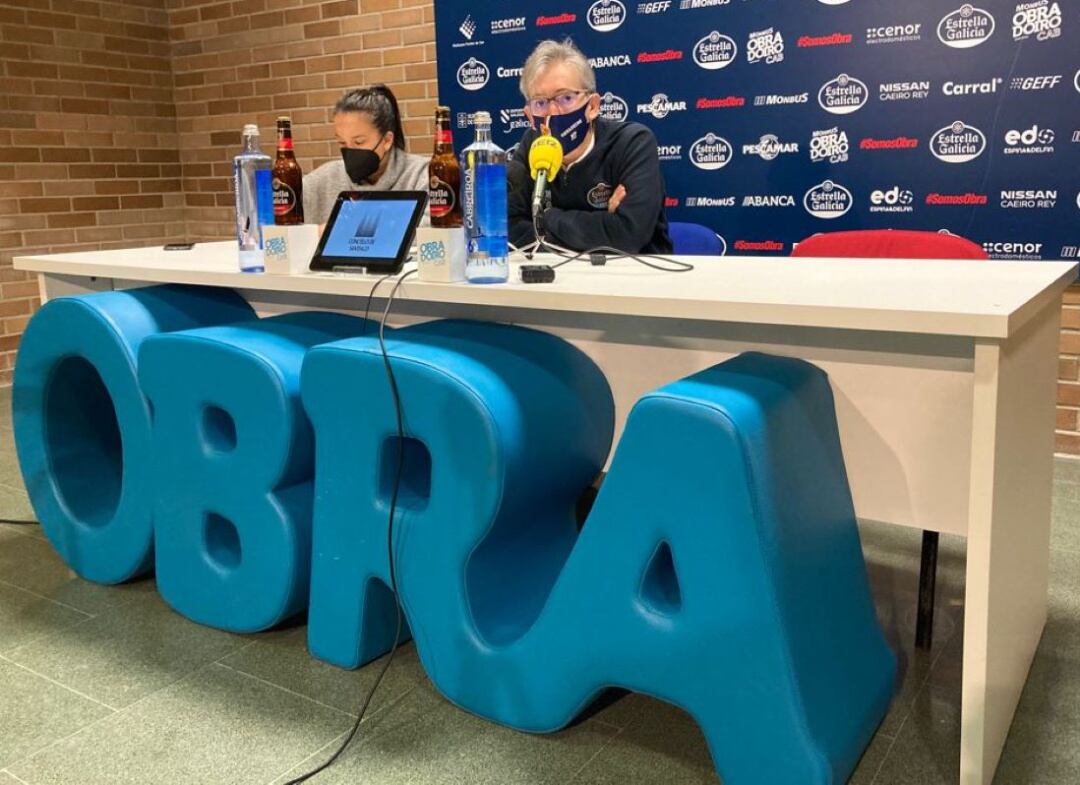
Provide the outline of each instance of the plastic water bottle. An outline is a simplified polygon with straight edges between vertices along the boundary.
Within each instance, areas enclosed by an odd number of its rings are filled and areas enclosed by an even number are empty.
[[[462,151],[463,203],[463,215],[468,247],[468,257],[465,271],[467,280],[472,283],[499,283],[508,281],[508,246],[506,153],[491,140],[491,115],[487,112],[477,112],[474,116],[476,135],[474,142]]]
[[[259,131],[257,125],[249,124],[243,128],[243,145],[241,153],[234,158],[234,188],[236,199],[236,228],[239,247],[239,264],[241,272],[264,272],[264,261],[262,225],[275,223],[273,204],[272,181],[272,159],[261,152],[259,144]]]

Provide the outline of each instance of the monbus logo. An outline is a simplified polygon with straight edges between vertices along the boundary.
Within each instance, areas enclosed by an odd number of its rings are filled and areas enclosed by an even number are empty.
[[[713,31],[696,43],[693,49],[693,60],[699,67],[709,70],[717,70],[725,68],[733,62],[736,58],[738,50],[736,43],[731,37],[722,34],[717,31]]]
[[[933,155],[943,162],[956,164],[969,162],[979,157],[986,148],[986,136],[981,130],[957,120],[950,125],[937,131],[930,139],[929,146]]]
[[[691,147],[689,155],[691,163],[698,168],[707,171],[718,170],[726,166],[731,160],[733,156],[733,148],[727,140],[710,132],[705,136],[695,141]]]
[[[944,16],[939,23],[937,33],[940,41],[949,47],[962,49],[975,47],[983,43],[993,34],[995,27],[994,16],[987,11],[977,8],[970,4],[965,4],[958,9]]]
[[[610,32],[620,27],[626,19],[626,8],[620,0],[598,0],[590,6],[587,15],[587,20],[590,27],[599,32]]]
[[[490,78],[490,70],[486,64],[475,58],[470,58],[457,69],[457,81],[462,88],[469,91],[477,91],[486,86]]]

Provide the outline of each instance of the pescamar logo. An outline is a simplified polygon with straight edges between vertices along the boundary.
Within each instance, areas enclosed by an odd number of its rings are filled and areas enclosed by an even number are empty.
[[[626,8],[620,0],[598,0],[589,7],[587,14],[587,20],[590,27],[599,32],[610,32],[619,28],[626,19]]]
[[[601,98],[600,109],[600,117],[617,122],[623,122],[628,118],[629,110],[627,102],[620,97],[610,92],[605,92]]]
[[[742,151],[743,155],[757,155],[764,160],[769,161],[776,159],[780,154],[791,154],[799,152],[799,144],[794,142],[787,143],[781,142],[775,134],[766,134],[761,136],[757,144],[743,144]]]
[[[695,63],[700,67],[707,70],[717,70],[722,69],[734,62],[738,51],[736,43],[733,39],[716,31],[712,31],[695,44],[692,55]]]
[[[868,102],[868,89],[865,83],[842,72],[838,77],[825,83],[820,89],[818,95],[819,105],[828,112],[840,115],[849,114],[858,110]]]
[[[637,114],[649,114],[658,119],[662,119],[668,116],[671,112],[687,110],[687,105],[685,101],[673,101],[665,94],[660,93],[653,96],[650,103],[637,105]]]
[[[689,208],[719,208],[734,207],[737,199],[733,196],[725,197],[687,197],[684,201],[684,205]]]
[[[1005,146],[1004,151],[1005,155],[1028,155],[1051,154],[1055,152],[1053,144],[1057,134],[1051,129],[1041,128],[1037,124],[1025,130],[1011,130],[1006,132],[1004,136]]]
[[[809,103],[809,95],[806,91],[798,94],[782,95],[775,94],[759,95],[754,98],[753,106],[785,106]]]
[[[1056,205],[1058,198],[1058,191],[1054,189],[1031,189],[1027,190],[1001,190],[1000,195],[1000,206],[1005,209],[1053,209]]]
[[[914,194],[911,190],[901,189],[898,185],[886,190],[878,189],[871,192],[869,212],[876,213],[910,214],[914,212]]]
[[[827,161],[833,164],[844,162],[848,160],[850,147],[847,133],[835,127],[833,128],[813,131],[810,141],[810,158],[812,162],[818,162]]]
[[[1015,11],[1012,19],[1012,33],[1014,41],[1022,41],[1034,36],[1038,42],[1060,37],[1062,30],[1062,13],[1059,2],[1048,0],[1036,0],[1032,2],[1022,2],[1016,5]]]
[[[769,194],[767,195],[745,195],[742,202],[742,207],[766,208],[795,207],[794,197],[789,194]]]
[[[938,39],[949,47],[962,49],[975,47],[986,41],[995,31],[995,19],[988,11],[965,4],[958,9],[946,15],[940,20],[937,30]]]
[[[712,133],[708,133],[707,135],[695,141],[690,149],[689,156],[691,163],[697,168],[708,171],[720,170],[731,162],[733,155],[733,148],[727,140]]]
[[[921,23],[909,23],[911,24],[891,25],[872,27],[866,28],[866,41],[867,45],[902,43],[921,41]]]
[[[879,84],[879,101],[897,101],[920,100],[929,97],[931,84],[929,81],[918,81],[916,82],[896,82]]]
[[[747,61],[751,63],[764,62],[770,65],[784,60],[784,41],[780,32],[771,27],[767,29],[750,33],[747,44]]]
[[[933,155],[943,162],[956,164],[969,162],[979,157],[986,148],[986,138],[982,131],[957,120],[950,125],[937,131],[930,139],[929,147]]]
[[[982,243],[984,251],[993,259],[1007,259],[1029,261],[1037,261],[1042,260],[1042,243],[1020,241],[1016,242],[1001,242],[989,241]]]
[[[457,81],[462,88],[469,91],[478,91],[486,86],[490,78],[490,71],[487,65],[472,56],[457,69]]]
[[[657,145],[657,151],[659,160],[664,161],[677,161],[682,159],[682,145]]]
[[[820,219],[833,219],[841,217],[851,209],[853,202],[852,194],[848,189],[830,180],[826,180],[819,184],[809,189],[804,196],[803,205],[809,214]]]
[[[527,28],[527,21],[525,16],[520,17],[515,17],[491,20],[490,31],[492,35],[520,32],[524,32]]]
[[[525,114],[524,109],[518,108],[506,108],[499,111],[499,117],[502,123],[504,133],[509,134],[531,127],[531,124]]]

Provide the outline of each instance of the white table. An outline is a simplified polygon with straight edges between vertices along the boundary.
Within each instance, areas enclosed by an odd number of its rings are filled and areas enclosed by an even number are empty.
[[[964,785],[990,785],[1046,616],[1054,415],[1061,294],[1076,277],[1076,265],[1063,262],[1014,262],[686,257],[697,269],[684,274],[661,273],[622,259],[596,269],[581,261],[560,268],[555,284],[479,286],[406,281],[394,307],[400,321],[455,315],[529,325],[561,335],[588,353],[606,373],[614,391],[620,427],[630,406],[645,392],[747,349],[801,357],[826,369],[834,389],[842,442],[857,512],[862,518],[967,536],[960,782]],[[331,275],[255,275],[238,273],[233,242],[202,244],[188,252],[136,249],[15,258],[16,269],[40,273],[43,299],[69,293],[168,282],[240,289],[262,315],[307,307],[360,311],[376,277]]]

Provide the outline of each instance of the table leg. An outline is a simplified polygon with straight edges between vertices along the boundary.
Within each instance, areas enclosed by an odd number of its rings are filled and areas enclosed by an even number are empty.
[[[1060,304],[1053,301],[1009,341],[977,340],[975,350],[971,476],[965,600],[960,785],[990,785],[1046,619],[1053,460],[1053,433]]]

